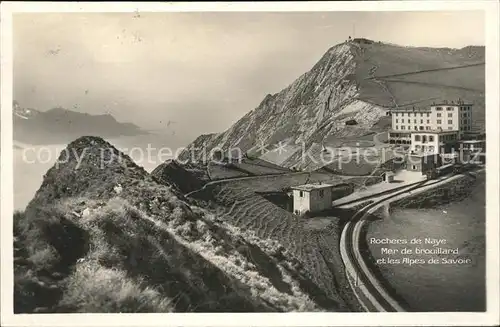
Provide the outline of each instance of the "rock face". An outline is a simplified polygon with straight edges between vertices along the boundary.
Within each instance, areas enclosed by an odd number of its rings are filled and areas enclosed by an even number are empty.
[[[153,179],[159,183],[165,185],[170,185],[176,188],[182,192],[187,193],[195,190],[200,188],[204,185],[204,181],[196,176],[192,171],[188,171],[186,166],[180,164],[174,160],[170,160],[161,164],[150,173]]]
[[[480,126],[484,116],[484,47],[468,47],[461,49],[441,49],[404,47],[363,39],[355,40],[336,45],[329,49],[313,68],[277,94],[268,94],[257,108],[249,112],[223,133],[206,135],[201,136],[178,157],[183,160],[203,160],[202,149],[207,152],[216,147],[228,151],[232,148],[238,148],[245,152],[254,153],[259,150],[275,148],[279,142],[293,148],[302,145],[306,150],[315,144],[326,144],[332,139],[355,138],[370,132],[374,125],[378,128],[383,125],[378,122],[385,117],[391,108],[409,105],[425,106],[439,99],[455,99],[459,97],[468,101],[474,102],[474,117]],[[275,163],[284,162],[290,167],[296,164],[285,158],[276,158]],[[358,123],[355,127],[345,123],[354,120]]]
[[[355,82],[347,78],[354,73],[353,56],[348,45],[340,45],[330,49],[316,65],[312,70],[298,78],[295,82],[277,94],[267,95],[258,107],[247,114],[224,133],[197,140],[196,144],[199,148],[200,141],[204,142],[209,150],[216,146],[225,149],[237,146],[246,152],[261,143],[267,145],[274,144],[286,139],[292,142],[307,140],[314,132],[331,119],[339,107],[348,105],[351,100],[356,94]],[[180,159],[185,159],[191,146],[188,150],[181,154]]]

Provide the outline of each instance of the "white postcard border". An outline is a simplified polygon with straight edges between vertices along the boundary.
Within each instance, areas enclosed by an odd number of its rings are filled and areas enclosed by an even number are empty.
[[[498,324],[499,309],[499,191],[499,100],[499,6],[498,1],[395,1],[361,2],[277,2],[203,3],[199,2],[183,3],[157,3],[111,2],[107,3],[73,2],[3,2],[1,9],[1,140],[1,229],[1,326],[193,326],[378,326],[447,325],[466,326]],[[13,201],[13,170],[12,113],[12,13],[17,12],[87,12],[188,11],[435,11],[440,10],[453,11],[480,10],[485,12],[486,58],[486,129],[488,138],[487,183],[487,291],[487,312],[483,313],[286,313],[185,313],[161,314],[13,314],[13,256],[12,223]]]

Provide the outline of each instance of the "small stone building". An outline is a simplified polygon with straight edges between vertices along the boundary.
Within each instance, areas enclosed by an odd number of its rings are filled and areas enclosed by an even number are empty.
[[[332,192],[334,185],[330,184],[307,184],[296,186],[291,188],[293,193],[293,213],[300,215],[315,212],[321,211],[330,208],[332,205]]]
[[[406,166],[407,170],[421,172],[422,174],[426,174],[429,171],[441,166],[441,158],[439,154],[410,154],[407,158]]]
[[[392,183],[394,181],[394,177],[395,175],[392,171],[388,171],[383,174],[383,178],[386,183]]]

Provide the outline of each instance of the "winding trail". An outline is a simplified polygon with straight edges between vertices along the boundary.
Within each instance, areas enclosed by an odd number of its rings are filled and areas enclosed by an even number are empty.
[[[417,71],[409,72],[394,74],[378,76],[370,76],[364,79],[367,79],[365,80],[375,79],[405,76],[412,75],[430,72],[442,71],[451,70],[470,67],[477,66],[485,65],[485,62],[480,62],[478,63],[470,64],[458,66],[448,67],[442,68],[438,68],[422,70]]]

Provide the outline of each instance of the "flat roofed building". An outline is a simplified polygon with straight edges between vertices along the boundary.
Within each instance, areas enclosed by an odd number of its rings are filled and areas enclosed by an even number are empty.
[[[462,140],[464,141],[460,141],[460,144],[463,149],[469,150],[472,152],[485,152],[486,145],[486,141],[484,140]]]
[[[411,141],[410,152],[414,153],[429,154],[433,154],[446,153],[450,151],[453,146],[457,143],[459,138],[459,134],[457,130],[451,131],[436,130],[434,131],[431,130],[423,132],[411,132]]]
[[[293,209],[294,213],[300,215],[311,212],[315,212],[324,210],[332,206],[332,190],[335,185],[329,184],[305,184],[297,186],[291,188],[293,193]]]
[[[413,107],[404,107],[391,110],[392,128],[389,134],[389,143],[394,144],[410,144],[414,141],[412,133],[419,132],[452,132],[458,134],[458,139],[461,139],[464,133],[470,132],[472,128],[472,104],[466,103],[461,100],[455,101],[444,101],[440,103],[434,103],[428,107],[423,108]]]
[[[406,164],[409,171],[421,172],[422,174],[426,174],[427,172],[437,168],[437,167],[441,166],[441,156],[436,154],[410,154],[407,158]]]
[[[431,119],[431,124],[432,122],[436,128],[441,128],[444,130],[457,130],[461,139],[464,133],[472,130],[472,104],[459,101],[455,102],[445,101],[441,103],[431,105],[430,109],[432,110]]]

